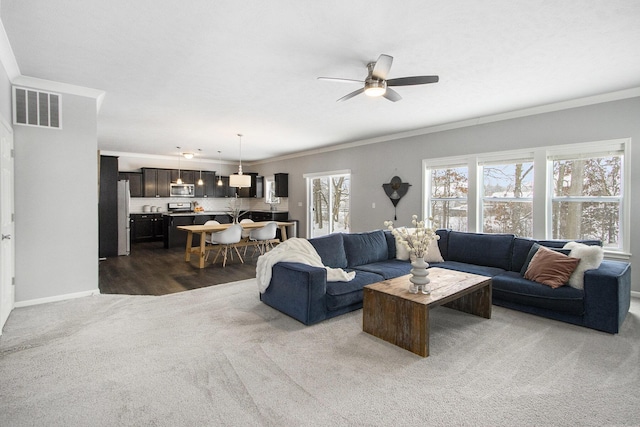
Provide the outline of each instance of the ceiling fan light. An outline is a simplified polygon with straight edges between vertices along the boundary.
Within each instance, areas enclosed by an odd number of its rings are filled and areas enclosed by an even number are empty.
[[[367,96],[376,97],[384,95],[386,93],[386,89],[387,85],[385,80],[380,80],[368,79],[365,83],[365,88],[364,92]]]

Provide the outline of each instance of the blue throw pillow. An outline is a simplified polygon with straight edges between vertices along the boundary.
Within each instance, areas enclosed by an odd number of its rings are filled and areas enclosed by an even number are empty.
[[[335,233],[325,236],[309,239],[309,241],[316,250],[320,257],[324,265],[333,268],[347,268],[347,259],[345,253],[345,249],[343,241],[343,235],[340,233]]]
[[[344,247],[349,267],[364,265],[380,261],[387,260],[389,255],[389,251],[386,238],[382,230],[377,230],[371,232],[344,234]]]

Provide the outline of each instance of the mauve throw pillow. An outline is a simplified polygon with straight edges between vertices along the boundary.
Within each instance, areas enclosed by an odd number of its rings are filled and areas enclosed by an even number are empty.
[[[557,288],[562,286],[567,283],[568,279],[576,268],[580,260],[554,251],[541,246],[532,258],[524,277],[529,280],[544,284],[553,288]]]

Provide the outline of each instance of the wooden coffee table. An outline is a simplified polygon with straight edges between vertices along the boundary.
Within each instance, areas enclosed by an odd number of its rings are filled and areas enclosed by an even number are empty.
[[[410,275],[400,277],[375,283],[364,287],[363,306],[363,331],[424,357],[429,356],[429,312],[431,308],[441,305],[486,318],[491,318],[492,298],[491,278],[473,274],[433,267],[428,270],[432,290],[430,295],[413,294],[408,291]]]

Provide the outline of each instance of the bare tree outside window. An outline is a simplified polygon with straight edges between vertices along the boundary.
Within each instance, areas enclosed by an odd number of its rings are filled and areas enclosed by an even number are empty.
[[[483,166],[483,196],[482,201],[483,211],[483,231],[490,233],[510,233],[523,237],[532,237],[533,231],[533,162],[521,162],[509,163],[497,164]]]
[[[456,168],[445,168],[431,169],[431,192],[430,197],[431,207],[430,214],[436,227],[441,228],[446,228],[458,231],[468,231],[467,201],[468,187],[468,167],[458,167]]]
[[[311,209],[311,237],[316,237],[329,234],[336,232],[349,232],[350,181],[349,175],[344,174],[338,175],[319,177],[310,179],[310,186],[312,206]]]
[[[556,160],[553,162],[554,192],[552,203],[552,232],[553,238],[564,239],[597,239],[602,241],[604,246],[616,247],[619,243],[620,221],[620,215],[622,199],[622,168],[623,160],[621,155],[616,155],[581,159]]]

